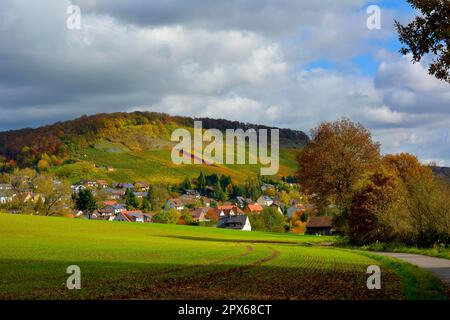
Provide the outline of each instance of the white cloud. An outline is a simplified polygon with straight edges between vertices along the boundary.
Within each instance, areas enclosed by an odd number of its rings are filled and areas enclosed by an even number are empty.
[[[429,76],[424,66],[411,64],[408,58],[399,58],[397,53],[379,47],[380,40],[396,38],[392,31],[393,9],[383,9],[383,29],[377,33],[366,28],[365,0],[338,1],[332,0],[286,0],[279,2],[252,0],[247,2],[198,0],[189,1],[137,0],[131,2],[94,0],[73,1],[82,4],[83,30],[71,31],[66,29],[66,8],[70,1],[50,0],[27,2],[3,0],[0,5],[0,109],[3,113],[0,126],[9,128],[46,123],[88,113],[138,109],[154,110],[182,115],[215,117],[307,130],[325,120],[333,120],[346,116],[369,127],[383,144],[386,152],[406,151],[418,154],[423,159],[437,159],[449,163],[450,86]],[[375,76],[364,75],[352,59],[362,54],[372,54],[380,63]],[[324,60],[334,63],[336,68],[305,68],[309,63]]]

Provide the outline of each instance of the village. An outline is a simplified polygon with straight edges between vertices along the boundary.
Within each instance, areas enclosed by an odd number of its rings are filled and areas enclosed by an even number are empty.
[[[92,212],[79,210],[74,213],[74,217],[96,220],[148,223],[156,222],[169,224],[171,219],[160,219],[161,215],[165,214],[173,217],[172,222],[180,224],[215,227],[246,231],[256,230],[273,231],[292,231],[298,233],[331,235],[334,231],[331,217],[325,216],[315,216],[315,207],[306,201],[301,201],[307,197],[297,191],[299,185],[282,183],[293,191],[287,192],[276,183],[256,183],[254,187],[260,188],[255,193],[257,197],[253,198],[240,195],[224,200],[216,187],[207,185],[203,187],[194,187],[187,177],[185,181],[178,189],[178,193],[172,192],[170,197],[164,200],[164,204],[160,210],[147,210],[152,186],[146,182],[130,182],[113,184],[109,185],[106,180],[85,180],[78,184],[71,186],[75,194],[89,189],[95,197],[101,194],[104,201],[97,202],[97,209]],[[271,215],[278,214],[278,225],[253,227],[251,223],[264,213]],[[288,194],[298,195],[291,198]],[[216,180],[224,181],[224,177]],[[224,189],[230,188],[229,184]],[[220,185],[220,181],[216,185]]]
[[[64,216],[79,219],[143,223],[161,223],[213,227],[246,231],[292,232],[302,234],[332,235],[334,231],[331,216],[316,216],[316,211],[313,205],[309,204],[308,197],[299,191],[299,185],[290,177],[277,181],[264,182],[259,178],[249,179],[242,185],[234,185],[229,177],[205,176],[202,172],[197,179],[186,178],[182,184],[169,187],[162,185],[153,185],[142,181],[134,182],[110,183],[105,180],[84,180],[70,186],[71,199],[64,204]],[[18,214],[22,213],[14,203],[18,202],[33,203],[46,202],[44,195],[40,195],[37,187],[27,192],[25,196],[19,196],[12,184],[2,183],[0,187],[0,206],[8,212]],[[54,180],[54,188],[61,188],[59,180]],[[61,193],[61,200],[69,196]],[[30,214],[40,214],[37,209]]]

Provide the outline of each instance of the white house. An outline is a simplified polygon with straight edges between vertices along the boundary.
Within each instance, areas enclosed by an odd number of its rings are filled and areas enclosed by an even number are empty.
[[[12,202],[13,200],[14,195],[8,195],[4,193],[0,193],[0,204],[5,204],[9,202]]]
[[[264,192],[270,190],[275,190],[275,186],[270,184],[264,183],[263,185],[262,183],[261,190],[262,191]]]
[[[126,207],[124,205],[116,204],[114,205],[108,205],[98,211],[103,215],[107,214],[108,215],[116,215],[118,214],[126,211]]]
[[[173,199],[169,199],[166,204],[169,208],[175,209],[179,211],[182,211],[184,208],[183,200],[179,199],[171,198]]]
[[[74,193],[78,193],[82,190],[84,190],[87,188],[83,185],[77,184],[79,185],[72,185],[71,188],[72,189]]]
[[[263,195],[259,199],[258,197],[257,203],[263,206],[271,206],[273,203],[273,201],[271,197]]]

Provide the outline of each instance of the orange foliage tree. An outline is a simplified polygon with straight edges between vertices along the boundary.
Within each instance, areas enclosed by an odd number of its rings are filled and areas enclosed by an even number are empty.
[[[312,130],[312,139],[300,153],[297,159],[299,165],[298,178],[300,183],[305,190],[317,196],[313,199],[319,208],[323,208],[332,203],[336,205],[344,215],[347,212],[355,187],[365,174],[375,170],[380,160],[379,144],[372,141],[370,132],[361,125],[346,119],[333,122],[323,122],[316,128]]]

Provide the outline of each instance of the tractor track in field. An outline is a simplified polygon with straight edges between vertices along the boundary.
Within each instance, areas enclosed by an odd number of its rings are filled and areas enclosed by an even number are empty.
[[[224,262],[235,259],[244,257],[252,253],[254,249],[251,245],[247,245],[247,251],[244,252],[238,255],[235,255],[220,259],[216,260],[214,260],[201,264],[190,265],[186,266],[173,268],[153,273],[148,277],[151,277],[160,276],[176,272],[199,268],[210,265]]]
[[[186,278],[174,279],[156,284],[144,289],[140,294],[145,296],[151,292],[152,294],[152,298],[163,299],[169,295],[175,297],[176,300],[178,297],[183,298],[183,292],[187,290],[192,290],[197,287],[199,288],[206,284],[209,284],[219,279],[223,279],[239,273],[247,271],[275,259],[280,255],[279,251],[271,247],[267,247],[272,250],[271,254],[265,257],[251,263],[217,272],[212,272],[197,276]],[[254,247],[248,246],[248,250],[247,254],[252,252]],[[153,297],[153,293],[163,293],[159,296]]]
[[[148,291],[156,286],[152,285],[146,287],[146,283],[159,276],[170,275],[170,274],[182,271],[200,269],[206,266],[224,262],[244,257],[249,255],[254,252],[253,246],[247,244],[246,251],[237,255],[230,256],[223,258],[206,262],[202,264],[189,265],[187,266],[172,268],[164,270],[157,272],[148,273],[142,276],[136,283],[140,283],[141,288],[145,287],[145,291]],[[170,278],[166,280],[162,280],[161,285],[164,284],[182,280],[187,278]],[[123,296],[113,296],[108,298],[117,299],[124,299],[129,298],[129,294],[127,297]],[[103,282],[103,285],[109,284],[109,280]],[[235,244],[239,247],[240,242]],[[141,291],[144,289],[140,289],[137,291]],[[211,273],[207,273],[207,275]]]

